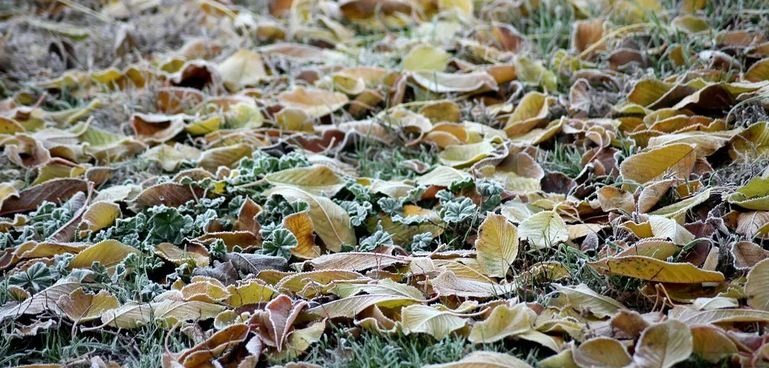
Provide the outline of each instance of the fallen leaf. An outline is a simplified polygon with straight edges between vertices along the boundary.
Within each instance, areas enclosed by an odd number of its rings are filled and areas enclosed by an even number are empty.
[[[56,303],[57,307],[71,320],[77,323],[99,319],[104,312],[119,307],[119,302],[117,298],[105,290],[101,290],[96,294],[90,294],[85,292],[81,287],[69,293],[61,296]]]
[[[419,46],[412,48],[403,58],[402,64],[404,69],[410,71],[432,71],[439,72],[443,71],[451,58],[450,54],[437,47],[429,45],[419,45]]]
[[[241,49],[234,53],[218,65],[217,69],[226,87],[232,91],[236,91],[246,86],[252,86],[267,78],[267,73],[261,57],[258,53],[245,49]]]
[[[653,258],[642,256],[624,256],[604,259],[591,264],[591,266],[602,272],[613,275],[618,275],[636,278],[647,281],[670,283],[683,283],[724,282],[724,275],[720,272],[702,270],[689,263],[674,263],[663,261]]]
[[[753,266],[748,273],[746,282],[745,283],[745,293],[748,299],[747,301],[748,305],[754,308],[766,311],[769,311],[769,295],[765,287],[766,283],[769,279],[769,260],[765,259]]]
[[[353,245],[357,243],[356,237],[350,222],[349,214],[338,205],[327,198],[311,194],[303,190],[297,188],[286,186],[277,186],[264,193],[268,196],[274,194],[278,194],[291,201],[300,200],[306,202],[309,206],[309,214],[318,235],[328,249],[339,253],[343,244]]]
[[[693,348],[693,338],[688,326],[682,322],[672,319],[651,326],[643,332],[636,346],[633,362],[638,366],[667,368],[687,359],[692,354]]]
[[[94,262],[99,262],[103,267],[112,268],[122,261],[130,254],[138,254],[139,250],[115,240],[108,239],[92,245],[77,254],[70,262],[70,268],[90,268]]]
[[[626,367],[632,363],[632,359],[622,344],[616,339],[604,337],[597,337],[582,343],[572,351],[574,362],[580,367]]]
[[[465,326],[466,320],[460,316],[452,312],[439,310],[427,305],[411,305],[401,309],[401,323],[405,334],[418,333],[425,333],[429,334],[438,340],[442,340],[451,333]]]
[[[319,195],[333,196],[345,186],[344,179],[327,166],[319,165],[314,166],[297,168],[284,170],[272,173],[265,176],[264,180],[274,185],[282,185],[293,186],[312,194]]]
[[[693,146],[686,144],[670,144],[633,155],[621,163],[620,168],[620,173],[624,179],[633,181],[639,184],[644,184],[654,180],[659,179],[668,174],[678,178],[687,179],[694,166],[696,157],[695,151]]]
[[[496,352],[476,351],[455,362],[442,364],[427,365],[426,368],[458,368],[462,367],[469,368],[527,368],[531,366],[523,361],[510,355]]]
[[[283,92],[278,95],[277,99],[284,107],[301,110],[310,118],[313,119],[327,115],[343,107],[348,101],[347,96],[341,93],[320,89],[312,88],[298,87],[289,92]]]
[[[569,237],[565,222],[555,211],[541,211],[523,220],[519,226],[519,238],[528,240],[531,245],[540,249],[551,247],[561,242],[567,241]]]
[[[514,337],[528,332],[533,329],[534,320],[536,319],[536,313],[529,308],[524,303],[520,303],[513,306],[509,306],[504,304],[494,307],[489,316],[483,321],[474,323],[467,339],[473,343],[490,343],[498,341],[508,337]]]
[[[509,223],[505,217],[501,215],[489,214],[479,227],[479,236],[475,243],[475,247],[478,253],[478,259],[481,269],[487,276],[504,278],[517,256],[518,252],[518,233],[517,229],[513,224]]]
[[[163,301],[147,303],[127,303],[117,308],[106,311],[101,315],[101,322],[106,326],[128,329],[138,328],[152,322],[157,322],[169,327],[181,321],[190,321],[211,319],[226,308],[222,306],[200,301],[185,301],[163,300]]]

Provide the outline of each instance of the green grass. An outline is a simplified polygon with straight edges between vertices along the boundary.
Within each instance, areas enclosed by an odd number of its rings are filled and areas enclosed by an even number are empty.
[[[0,366],[13,366],[22,364],[46,362],[51,363],[87,361],[90,357],[99,356],[105,360],[112,359],[123,362],[126,366],[144,368],[158,367],[167,344],[170,351],[175,352],[191,346],[190,341],[176,330],[172,333],[158,325],[149,325],[133,330],[124,330],[119,333],[105,329],[93,332],[78,331],[78,326],[73,330],[72,325],[65,320],[60,320],[58,326],[39,331],[36,336],[21,338],[14,336],[13,325],[4,325],[0,340]]]
[[[29,324],[46,315],[20,318],[17,322],[0,324],[0,366],[10,366],[34,362],[78,362],[96,356],[119,361],[130,367],[157,367],[166,349],[175,352],[193,345],[192,341],[179,331],[151,325],[128,331],[108,329],[90,332],[80,331],[65,319],[56,319],[57,326],[39,331],[35,337],[15,337],[15,329],[20,323]],[[438,341],[427,334],[406,335],[401,332],[383,334],[362,330],[348,323],[335,326],[297,360],[329,367],[397,367],[408,368],[455,361],[476,350],[504,352],[525,360],[532,365],[548,354],[539,345],[514,339],[488,344],[474,345],[458,334]],[[690,35],[671,29],[669,18],[674,13],[652,14],[648,22],[648,33],[626,36],[644,50],[662,50],[679,44],[689,54],[686,65],[674,65],[664,51],[649,55],[649,67],[633,70],[633,77],[650,76],[664,78],[707,66],[707,62],[697,59],[696,51],[713,48],[712,40],[719,31],[749,28],[766,29],[769,25],[769,3],[765,0],[735,0],[721,2],[713,1],[699,14],[710,24],[711,30],[698,35]],[[356,141],[353,149],[338,155],[340,160],[353,165],[359,176],[385,180],[412,179],[438,164],[436,150],[425,144],[405,145],[412,137],[401,137],[400,141],[387,145],[363,138]],[[600,257],[591,250],[582,250],[567,244],[559,244],[551,249],[522,251],[514,267],[515,273],[543,260],[558,260],[569,272],[569,282],[587,284],[591,289],[618,300],[629,307],[643,312],[651,309],[650,300],[642,297],[638,290],[644,283],[625,277],[605,277],[588,265]],[[532,59],[551,67],[555,51],[569,49],[573,23],[579,19],[568,0],[523,0],[524,5],[539,2],[541,6],[526,16],[512,11],[497,20],[510,24],[530,40]],[[377,66],[395,70],[400,68],[400,57],[378,52],[375,47],[385,45],[390,37],[417,38],[415,28],[409,27],[400,30],[368,31],[354,42],[361,48],[349,65]],[[547,173],[560,172],[573,179],[585,168],[581,163],[585,151],[581,145],[557,142],[540,146],[536,160]],[[739,185],[761,173],[769,160],[747,163],[720,163],[708,178],[708,185]],[[104,288],[124,302],[142,298],[142,290],[151,283],[152,257],[139,259],[143,266],[132,276],[117,283],[105,282]],[[136,183],[162,174],[156,164],[138,158],[111,166],[115,175],[110,184]],[[461,96],[434,94],[417,90],[407,97],[417,102],[447,97],[455,99],[462,106],[462,119],[494,126],[496,116],[483,106],[479,109]],[[477,229],[481,213],[478,209],[472,219],[448,229],[438,240],[450,249],[467,249],[469,235]],[[549,280],[533,280],[504,298],[518,298],[523,301],[544,303],[553,289]],[[86,106],[86,101],[65,90],[42,101],[42,107],[48,111],[59,111]],[[737,106],[746,110],[735,112],[735,125],[766,118],[763,106],[744,103]],[[614,141],[621,148],[620,157],[628,157],[638,151],[628,138],[620,136]],[[265,13],[265,0],[241,1],[257,13]],[[16,169],[0,172],[1,181],[23,178]],[[559,75],[559,92],[567,94],[571,76]],[[0,306],[8,301],[6,278],[0,284]],[[689,367],[712,364],[694,357],[679,365]],[[599,242],[611,247],[618,236],[602,233]],[[340,111],[332,120],[336,122],[356,120]],[[603,55],[593,60],[599,69],[607,66]],[[665,9],[674,9],[678,1],[663,0]],[[427,42],[442,42],[441,35],[428,35]],[[11,91],[0,82],[0,96],[10,95]],[[131,113],[140,104],[131,102],[124,110]],[[32,182],[34,171],[26,171],[26,183]],[[355,119],[365,119],[379,112],[375,110]],[[677,198],[667,197],[660,204],[673,203]],[[609,19],[612,28],[621,27],[615,19]],[[526,85],[524,92],[539,88]],[[35,96],[42,95],[43,91],[33,90]],[[288,362],[275,360],[268,363],[280,364]],[[745,55],[735,55],[742,62]]]
[[[453,362],[476,350],[501,352],[515,355],[533,365],[541,358],[542,348],[537,345],[522,340],[473,345],[468,343],[466,338],[456,335],[451,335],[441,340],[437,340],[425,334],[406,335],[402,333],[380,334],[357,328],[346,329],[334,326],[335,332],[331,334],[325,334],[320,342],[312,346],[300,360],[309,363],[317,364],[327,368],[416,368],[431,364]],[[278,361],[273,363],[283,363]]]
[[[437,157],[435,152],[429,147],[422,145],[415,147],[405,147],[401,145],[397,145],[389,146],[369,140],[366,140],[357,144],[351,158],[356,164],[360,176],[386,180],[405,178],[412,178],[418,175],[405,161],[414,160],[414,163],[421,163],[428,168],[437,164]]]
[[[572,178],[577,177],[583,168],[581,162],[584,151],[574,145],[568,144],[564,144],[556,142],[553,146],[551,150],[540,149],[538,152],[537,162],[544,168],[546,172],[561,172]]]

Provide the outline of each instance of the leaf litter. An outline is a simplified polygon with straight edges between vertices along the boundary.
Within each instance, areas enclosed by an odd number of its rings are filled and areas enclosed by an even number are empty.
[[[766,335],[769,318],[769,155],[769,33],[769,9],[763,1],[717,2],[705,0],[381,1],[348,0],[166,1],[61,1],[0,4],[0,245],[0,323],[3,329],[0,366],[47,363],[65,366],[265,367],[270,366],[595,367],[768,366]],[[398,349],[358,354],[368,348],[357,341],[412,347],[415,357]]]

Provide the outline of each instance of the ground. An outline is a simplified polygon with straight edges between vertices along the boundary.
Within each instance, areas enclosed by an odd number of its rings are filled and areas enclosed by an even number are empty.
[[[611,367],[768,366],[769,259],[769,4],[761,0],[232,0],[40,0],[0,2],[0,225],[0,366],[46,365],[108,367]]]

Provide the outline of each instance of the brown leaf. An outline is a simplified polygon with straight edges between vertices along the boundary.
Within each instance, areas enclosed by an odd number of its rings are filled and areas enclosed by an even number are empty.
[[[6,215],[34,210],[45,201],[51,202],[59,204],[79,192],[85,192],[89,189],[86,181],[79,179],[54,179],[41,184],[30,187],[19,192],[18,197],[12,197],[5,200],[0,208],[0,215]]]
[[[134,204],[138,209],[142,209],[154,206],[163,205],[170,207],[177,207],[186,203],[191,200],[203,197],[203,190],[199,188],[175,183],[162,183],[144,189],[134,200]]]
[[[239,253],[231,252],[233,253],[227,253],[223,256],[223,260],[227,262],[231,262],[235,269],[245,275],[255,275],[264,270],[285,270],[287,267],[287,261],[285,258],[277,256],[270,256],[257,254]]]
[[[575,22],[573,28],[571,39],[571,45],[573,49],[579,53],[581,53],[602,39],[604,32],[604,20],[600,18],[595,19]],[[594,47],[591,54],[606,48],[605,44],[601,43],[599,47]]]
[[[140,137],[143,141],[151,143],[162,143],[171,139],[184,130],[185,124],[183,117],[180,115],[160,115],[134,114],[131,119],[131,124],[136,136]]]
[[[762,260],[769,258],[769,251],[754,243],[746,241],[741,241],[733,244],[731,248],[731,253],[734,258],[734,267],[744,270],[746,269],[750,269]]]
[[[117,298],[105,290],[101,290],[96,294],[90,294],[85,292],[82,288],[78,288],[70,293],[60,296],[56,304],[63,314],[76,323],[98,319],[105,311],[116,308],[120,305]]]
[[[278,352],[282,351],[286,338],[291,330],[293,329],[293,325],[300,312],[307,307],[307,302],[301,301],[294,303],[287,295],[280,295],[265,306],[264,310],[257,311],[252,318],[250,323],[258,326],[257,333],[265,344],[269,346],[275,347]]]

